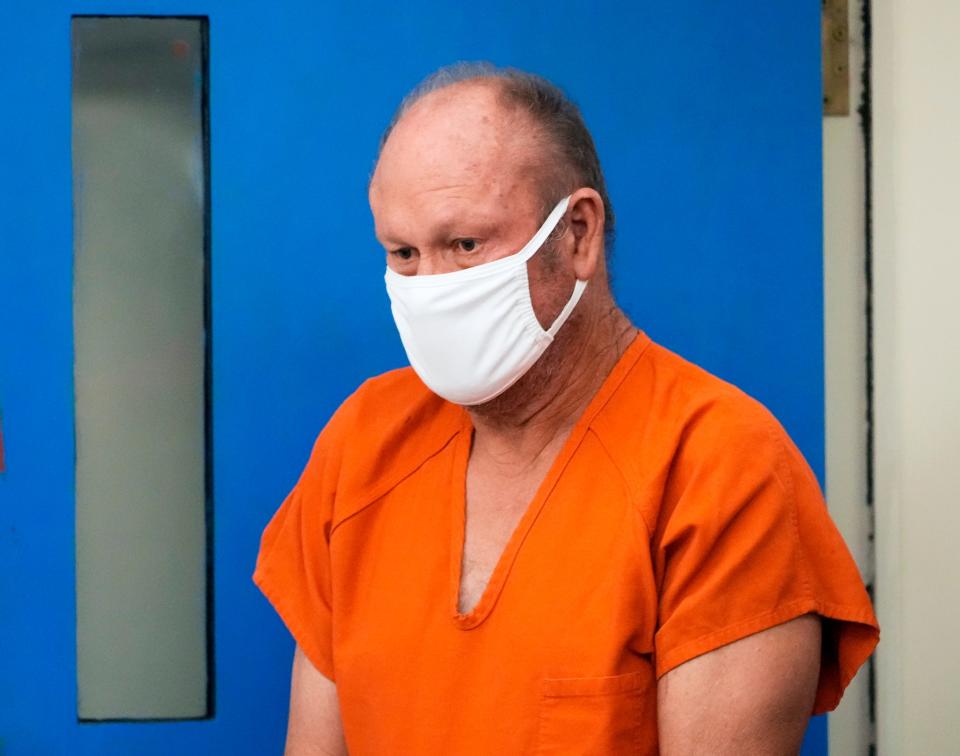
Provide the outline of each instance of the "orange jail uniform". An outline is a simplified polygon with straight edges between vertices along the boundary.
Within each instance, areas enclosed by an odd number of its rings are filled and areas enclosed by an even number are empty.
[[[465,479],[473,428],[467,411],[432,394],[408,367],[367,381],[341,406],[319,436],[302,476],[263,532],[254,578],[313,665],[336,683],[346,741],[352,754],[657,754],[656,680],[679,664],[736,640],[812,611],[824,618],[821,670],[813,713],[829,711],[878,641],[878,625],[856,565],[828,513],[816,479],[785,431],[764,407],[740,391],[639,334],[612,370],[574,428],[508,542],[477,605],[467,613],[457,611],[465,512]]]

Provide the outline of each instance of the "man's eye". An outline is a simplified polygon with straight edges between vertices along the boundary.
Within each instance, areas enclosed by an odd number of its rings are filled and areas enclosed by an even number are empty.
[[[478,245],[477,241],[475,239],[471,239],[462,239],[457,241],[457,244],[460,250],[464,252],[472,252],[476,250]]]
[[[409,261],[413,256],[413,249],[409,247],[405,247],[397,249],[391,251],[391,254],[395,256],[404,261]]]

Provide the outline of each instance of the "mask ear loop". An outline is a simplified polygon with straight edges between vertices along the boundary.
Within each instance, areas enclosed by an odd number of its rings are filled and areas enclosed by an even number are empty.
[[[588,281],[577,279],[571,296],[551,326],[546,332],[552,339],[565,322],[576,306],[587,287]]]
[[[570,197],[569,195],[560,201],[547,218],[539,230],[523,249],[515,256],[525,262],[535,254],[545,242],[547,238],[554,230],[568,208]],[[544,332],[552,339],[568,318],[584,293],[588,282],[577,279],[572,294],[550,327]]]
[[[570,196],[567,196],[558,203],[548,216],[540,228],[525,246],[518,252],[513,257],[519,261],[527,262],[542,246],[548,237],[554,230],[566,211],[568,207]]]

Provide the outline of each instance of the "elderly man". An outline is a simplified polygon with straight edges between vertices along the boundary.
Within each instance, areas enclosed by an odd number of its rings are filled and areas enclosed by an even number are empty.
[[[386,250],[386,283],[396,324],[412,366],[366,381],[340,408],[320,435],[300,481],[264,531],[254,578],[296,637],[287,749],[296,754],[517,754],[784,754],[797,752],[810,714],[830,710],[877,642],[877,624],[857,569],[829,517],[813,474],[778,423],[755,400],[661,347],[632,325],[611,296],[605,256],[615,221],[593,143],[577,109],[552,84],[530,74],[480,65],[442,70],[407,97],[386,134],[368,192],[378,238]]]

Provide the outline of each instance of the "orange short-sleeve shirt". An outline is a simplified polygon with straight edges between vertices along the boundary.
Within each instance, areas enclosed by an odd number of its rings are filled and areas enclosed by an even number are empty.
[[[264,531],[254,577],[312,663],[336,684],[350,754],[657,753],[656,679],[677,665],[729,642],[813,611],[825,618],[822,664],[814,712],[834,709],[849,681],[877,644],[878,626],[858,570],[829,516],[815,477],[781,426],[758,402],[639,334],[619,361],[582,416],[512,535],[477,606],[465,615],[456,609],[464,530],[465,479],[472,429],[468,413],[430,393],[409,368],[369,380],[341,406],[319,437],[303,475]]]

